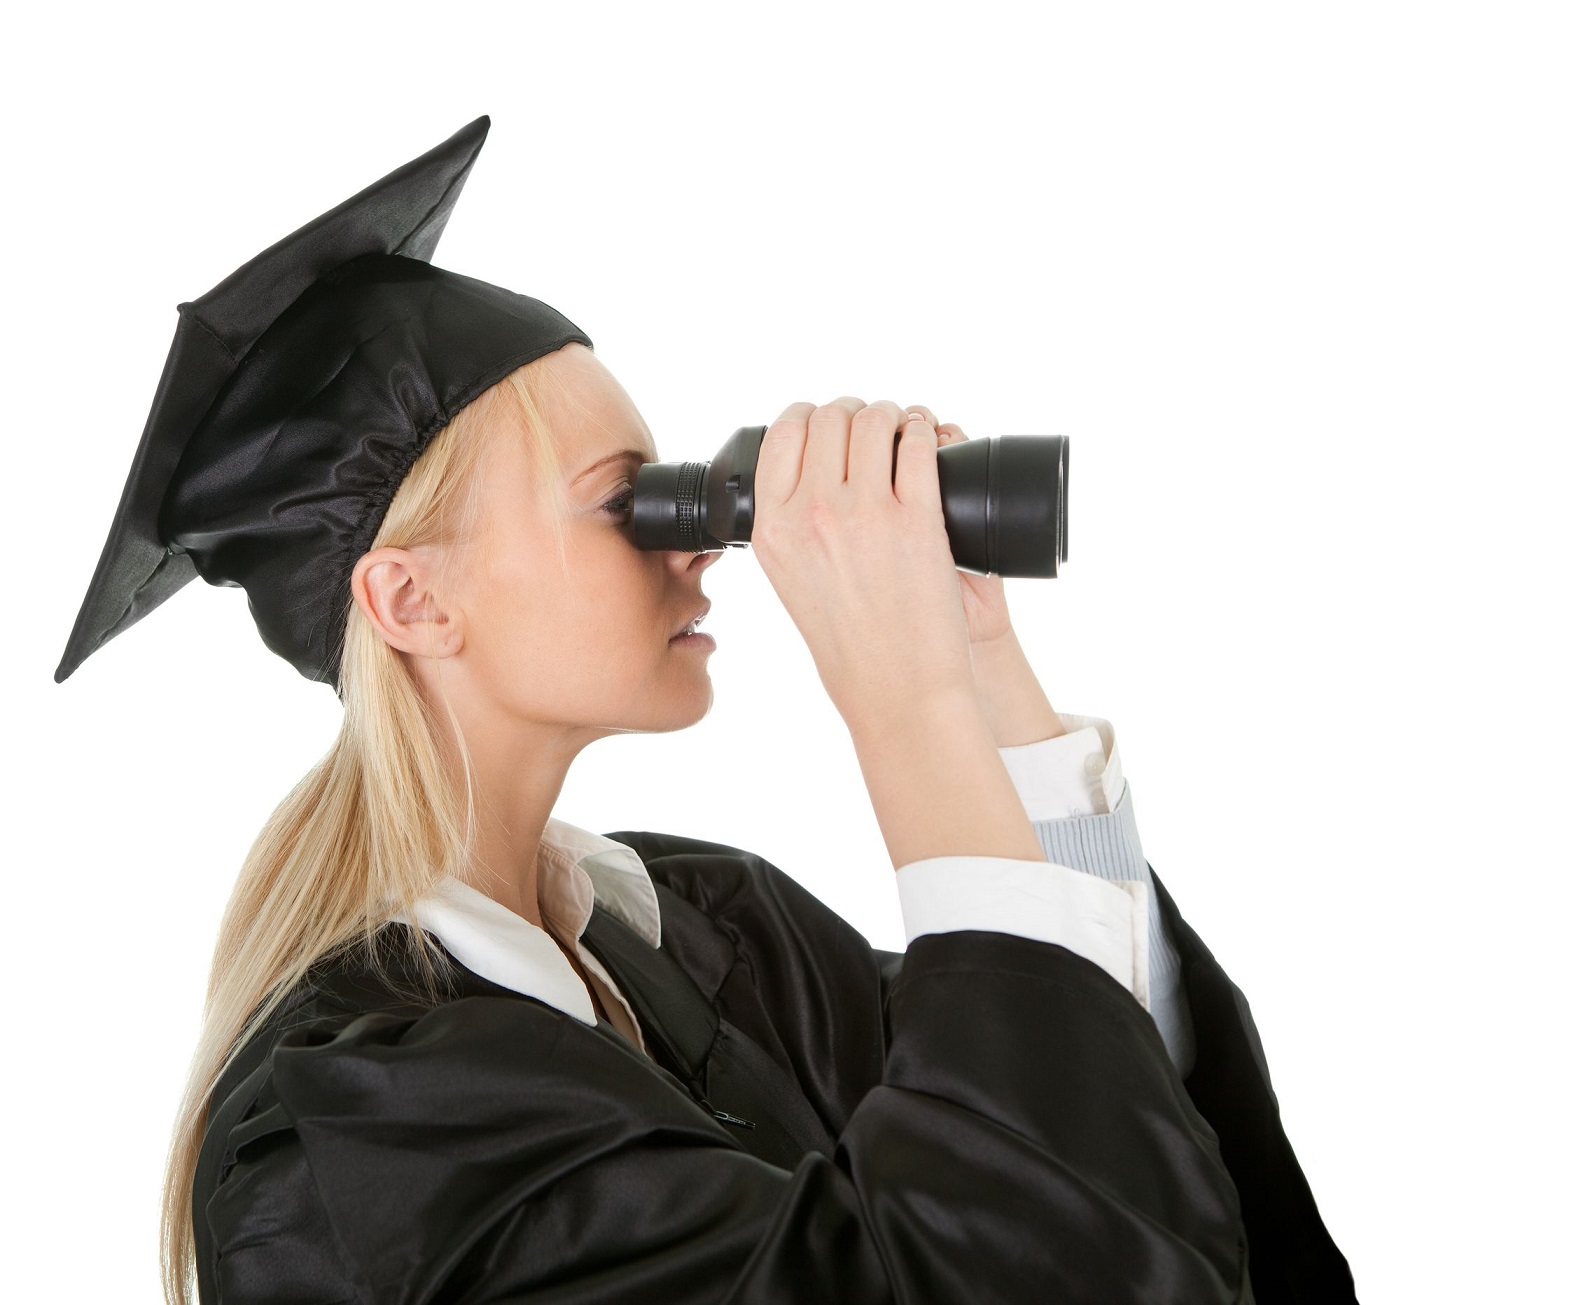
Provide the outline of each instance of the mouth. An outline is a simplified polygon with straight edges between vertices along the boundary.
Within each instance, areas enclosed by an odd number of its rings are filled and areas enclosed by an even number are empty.
[[[670,635],[670,639],[679,637],[695,632],[711,608],[711,604],[707,603],[695,613],[680,627]]]

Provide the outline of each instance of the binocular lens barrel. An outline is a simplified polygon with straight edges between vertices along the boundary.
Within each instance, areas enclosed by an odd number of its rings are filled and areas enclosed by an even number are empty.
[[[958,568],[980,574],[1053,578],[1067,555],[1067,503],[1069,440],[1065,436],[1007,435],[966,441],[938,448],[938,475],[944,522]],[[700,552],[747,545],[754,522],[753,478],[766,426],[740,427],[710,462],[647,463],[636,474],[632,522],[635,545],[643,549]],[[894,436],[894,467],[901,433]]]

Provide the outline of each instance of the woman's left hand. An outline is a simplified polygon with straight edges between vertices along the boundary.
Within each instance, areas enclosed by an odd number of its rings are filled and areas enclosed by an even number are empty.
[[[983,644],[1002,637],[1012,631],[1011,621],[1006,602],[1003,580],[1000,575],[980,575],[959,570],[958,574],[971,644]],[[905,412],[918,414],[937,431],[939,449],[967,438],[961,427],[954,423],[938,425],[932,412],[922,405],[912,404],[905,407]]]

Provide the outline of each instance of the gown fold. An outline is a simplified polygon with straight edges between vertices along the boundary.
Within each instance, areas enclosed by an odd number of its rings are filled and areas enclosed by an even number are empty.
[[[1057,945],[982,929],[921,935],[902,953],[882,952],[783,871],[744,850],[674,835],[627,831],[606,835],[636,849],[657,888],[663,943],[656,949],[598,904],[583,938],[635,1007],[649,1056],[619,1036],[460,967],[440,1004],[412,1000],[409,925],[391,922],[379,936],[392,983],[349,955],[315,970],[229,1068],[216,1090],[193,1186],[200,1298],[204,1305],[301,1302],[736,1303],[1177,1302],[1353,1302],[1348,1265],[1327,1233],[1284,1132],[1249,1007],[1155,879],[1183,963],[1198,1052],[1187,1082],[1180,1079],[1149,1013],[1099,966]]]

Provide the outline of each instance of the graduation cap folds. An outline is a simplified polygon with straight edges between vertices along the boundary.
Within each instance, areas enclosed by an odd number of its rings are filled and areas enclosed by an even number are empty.
[[[177,328],[109,535],[54,679],[61,683],[94,651],[141,619],[196,576],[216,585],[243,587],[263,641],[305,677],[337,685],[353,563],[368,549],[399,484],[431,439],[463,406],[517,367],[573,341],[592,343],[574,323],[541,301],[432,266],[429,261],[491,124],[486,115],[254,257],[200,298],[178,304]]]

